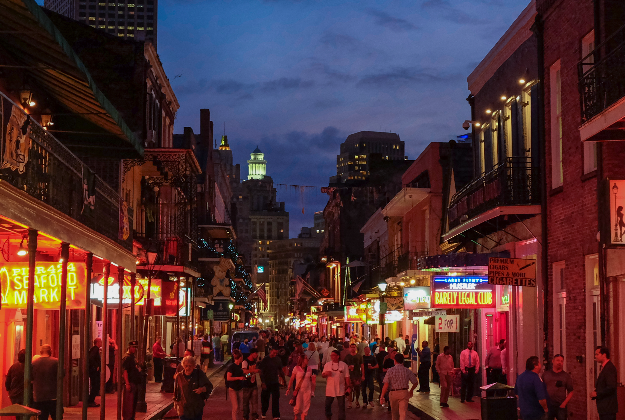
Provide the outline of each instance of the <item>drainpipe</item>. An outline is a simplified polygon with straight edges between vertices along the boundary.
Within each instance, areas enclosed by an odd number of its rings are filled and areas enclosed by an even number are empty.
[[[550,367],[549,358],[549,307],[548,302],[549,290],[549,278],[548,243],[547,196],[548,192],[546,170],[545,164],[547,159],[546,153],[545,134],[545,106],[544,102],[545,92],[544,82],[545,78],[544,57],[544,23],[540,14],[538,14],[532,29],[537,39],[537,71],[539,83],[538,96],[538,122],[540,163],[539,167],[544,168],[540,171],[541,199],[541,268],[544,292],[543,297],[543,331],[544,335],[543,352],[543,362],[548,369]]]

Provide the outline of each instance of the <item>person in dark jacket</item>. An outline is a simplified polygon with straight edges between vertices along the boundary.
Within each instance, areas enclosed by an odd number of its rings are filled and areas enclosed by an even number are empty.
[[[101,361],[102,338],[96,338],[93,343],[94,343],[93,347],[89,351],[88,355],[89,361],[89,370],[90,390],[88,400],[88,407],[99,407],[99,404],[95,403],[95,399],[100,393],[100,383]]]
[[[201,369],[196,366],[196,362],[194,356],[185,356],[182,361],[183,371],[177,373],[175,377],[174,400],[180,408],[178,412],[181,420],[201,420],[203,413],[205,402],[212,390],[212,386],[209,380]]]
[[[596,400],[597,410],[600,420],[615,420],[618,412],[617,385],[617,371],[615,366],[610,360],[610,352],[608,348],[603,346],[598,346],[595,351],[595,361],[601,365],[601,370],[596,381],[595,390],[591,394],[591,398]]]
[[[5,387],[9,395],[9,398],[12,404],[23,404],[24,394],[24,374],[25,354],[25,350],[23,349],[18,352],[18,361],[11,366],[6,374]]]

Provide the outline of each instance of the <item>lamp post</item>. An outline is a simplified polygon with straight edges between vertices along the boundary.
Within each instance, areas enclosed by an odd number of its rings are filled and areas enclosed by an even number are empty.
[[[231,344],[232,342],[232,329],[233,313],[234,303],[230,302],[228,306],[229,306],[230,313],[228,327],[228,334],[230,342]],[[231,349],[231,345],[230,344],[229,349]]]
[[[612,192],[614,195],[614,207],[615,211],[614,215],[615,219],[614,234],[614,242],[621,242],[622,239],[619,234],[619,223],[617,211],[617,201],[618,187],[615,182],[612,188]]]
[[[380,293],[380,306],[379,323],[381,327],[381,339],[383,343],[385,340],[384,330],[385,322],[385,317],[386,309],[384,303],[384,297],[388,284],[384,281],[380,283],[379,282],[378,286]]]

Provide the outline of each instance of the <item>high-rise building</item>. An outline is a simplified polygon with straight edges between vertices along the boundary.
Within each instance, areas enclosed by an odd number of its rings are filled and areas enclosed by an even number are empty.
[[[248,180],[254,179],[259,180],[264,178],[266,174],[266,163],[267,163],[264,159],[264,155],[261,151],[258,147],[251,153],[251,159],[247,161],[248,163]]]
[[[105,31],[110,34],[125,38],[151,42],[155,47],[157,44],[157,20],[158,0],[118,0],[114,2],[107,0],[44,0],[44,8]]]
[[[397,161],[406,159],[404,152],[404,143],[397,134],[393,133],[365,131],[350,134],[345,141],[340,146],[340,153],[337,157],[337,175],[330,178],[330,184],[344,183],[352,181],[366,180],[370,174],[372,161],[377,160]]]

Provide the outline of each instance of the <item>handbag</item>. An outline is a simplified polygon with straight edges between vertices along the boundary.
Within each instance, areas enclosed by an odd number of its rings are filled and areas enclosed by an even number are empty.
[[[184,407],[185,403],[184,398],[184,394],[180,389],[178,383],[178,379],[176,376],[174,384],[174,408],[179,417],[183,416],[184,414]]]

